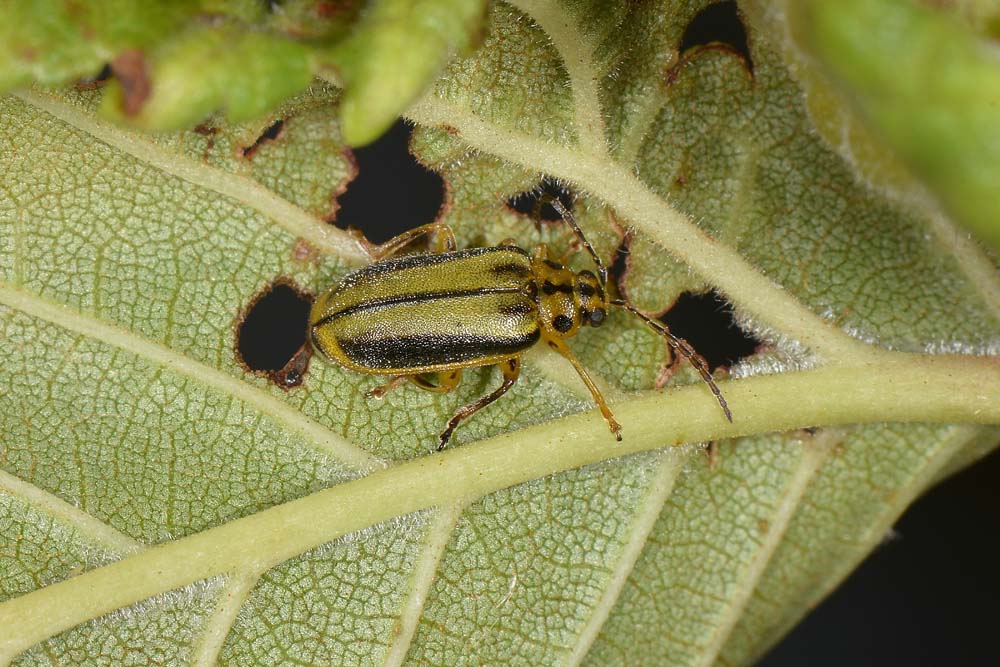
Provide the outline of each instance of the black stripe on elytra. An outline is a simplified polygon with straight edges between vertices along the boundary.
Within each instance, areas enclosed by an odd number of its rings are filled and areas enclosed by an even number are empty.
[[[515,262],[510,262],[496,265],[491,268],[491,272],[497,276],[501,276],[508,274],[521,278],[527,277],[530,273],[530,267],[526,264]]]
[[[458,298],[488,294],[521,293],[517,287],[504,287],[502,288],[481,288],[466,290],[458,290],[414,293],[369,300],[346,307],[339,311],[326,315],[316,322],[312,327],[319,327],[336,319],[362,311],[383,308],[389,306],[424,302],[452,298]]]
[[[341,284],[345,286],[351,285],[390,273],[416,268],[425,267],[500,252],[515,252],[521,254],[527,258],[529,254],[524,249],[512,246],[497,247],[471,248],[441,253],[408,255],[379,261],[358,270],[344,277]]]
[[[355,363],[373,369],[404,369],[466,362],[494,355],[514,354],[532,346],[540,338],[540,330],[536,330],[520,336],[503,338],[489,338],[477,336],[441,334],[407,336],[388,338],[376,338],[371,335],[363,335],[353,339],[339,341],[342,350]]]
[[[532,303],[520,300],[511,304],[505,304],[498,307],[498,312],[507,316],[520,318],[536,312],[536,305]]]

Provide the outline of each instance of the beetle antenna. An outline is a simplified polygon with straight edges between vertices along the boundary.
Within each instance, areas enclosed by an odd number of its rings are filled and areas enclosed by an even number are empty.
[[[607,270],[602,261],[591,244],[587,239],[578,224],[573,215],[561,202],[558,198],[553,198],[549,203],[559,214],[562,218],[572,229],[592,257],[597,267],[600,281],[602,286],[607,284]]]
[[[732,415],[726,401],[714,380],[705,361],[690,345],[687,341],[674,335],[665,324],[651,318],[641,312],[631,305],[622,300],[614,299],[609,301],[610,304],[627,310],[641,319],[648,325],[666,338],[669,344],[675,351],[688,360],[706,382],[717,399],[728,421],[732,423]]]

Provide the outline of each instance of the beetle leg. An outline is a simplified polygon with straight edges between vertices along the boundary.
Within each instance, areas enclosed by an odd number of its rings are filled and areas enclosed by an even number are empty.
[[[439,393],[446,393],[451,391],[461,382],[461,369],[438,373],[438,382],[434,383],[427,379],[427,374],[409,375],[395,375],[389,382],[365,392],[366,397],[371,398],[381,399],[391,391],[401,386],[409,380],[422,389]]]
[[[460,384],[462,373],[461,369],[450,370],[437,373],[438,383],[433,383],[428,380],[426,374],[408,376],[412,382],[422,389],[438,393],[448,393]]]
[[[563,339],[554,336],[545,340],[550,347],[568,359],[580,376],[591,393],[595,402],[600,410],[610,429],[618,441],[622,440],[620,424],[616,420],[599,389]]]
[[[404,384],[404,382],[412,376],[404,375],[399,375],[393,377],[390,381],[367,391],[364,395],[368,398],[382,399],[386,394]]]
[[[379,245],[369,246],[368,250],[372,258],[376,261],[391,257],[422,236],[427,236],[435,233],[438,253],[457,249],[457,243],[453,232],[448,225],[441,223],[429,223],[409,230],[398,235]]]
[[[520,371],[520,357],[514,357],[498,364],[503,376],[503,381],[500,387],[488,395],[483,397],[476,401],[459,409],[448,423],[444,431],[440,435],[440,443],[437,450],[441,451],[447,444],[453,432],[461,422],[489,404],[495,401],[505,394],[518,379]]]

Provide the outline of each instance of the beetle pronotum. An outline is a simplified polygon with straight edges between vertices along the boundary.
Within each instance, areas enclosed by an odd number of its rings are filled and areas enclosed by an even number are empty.
[[[732,415],[704,360],[683,340],[673,335],[665,325],[645,315],[624,301],[607,296],[607,269],[569,211],[554,199],[552,203],[594,260],[598,275],[586,270],[575,272],[549,259],[546,245],[538,244],[530,254],[509,239],[498,246],[458,250],[453,231],[445,224],[431,223],[408,231],[372,249],[373,263],[349,275],[314,301],[310,316],[310,337],[316,349],[329,359],[349,369],[362,373],[395,376],[388,382],[366,393],[378,399],[407,380],[428,391],[447,393],[460,384],[462,369],[498,365],[504,378],[497,390],[458,410],[440,435],[439,450],[444,448],[459,423],[504,395],[519,377],[522,354],[540,340],[570,361],[591,393],[615,437],[621,441],[621,428],[596,385],[565,342],[584,326],[601,326],[611,306],[627,310],[666,338],[673,349],[691,363],[711,389],[729,421]],[[437,237],[437,253],[392,257],[418,238],[433,234]],[[437,373],[437,383],[427,376]]]

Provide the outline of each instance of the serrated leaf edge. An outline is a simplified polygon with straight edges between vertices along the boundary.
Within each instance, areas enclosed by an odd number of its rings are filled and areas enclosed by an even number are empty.
[[[904,492],[895,494],[891,502],[886,503],[885,510],[879,519],[871,524],[860,542],[860,548],[855,552],[857,556],[843,561],[823,579],[816,582],[809,597],[801,606],[802,615],[813,608],[835,588],[889,535],[893,525],[913,501],[926,490],[927,485],[934,481],[937,474],[962,448],[963,444],[975,438],[983,427],[960,425],[954,427],[951,436],[940,440],[922,468],[912,479],[912,483],[900,485]],[[770,637],[758,637],[759,654],[750,657],[748,664],[761,657],[763,652],[788,632],[802,616],[788,618],[785,624],[775,627]],[[720,655],[717,664],[721,667],[729,667],[730,663]]]

